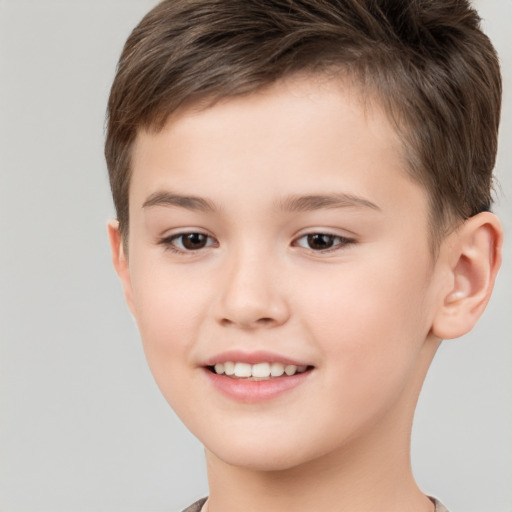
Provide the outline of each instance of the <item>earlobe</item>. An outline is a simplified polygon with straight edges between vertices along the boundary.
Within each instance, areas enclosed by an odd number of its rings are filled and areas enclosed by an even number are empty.
[[[117,220],[111,220],[108,224],[108,232],[111,248],[112,259],[113,265],[121,281],[126,301],[130,311],[134,314],[134,309],[133,293],[128,262],[124,249],[122,237],[119,228],[119,224]]]
[[[443,291],[433,324],[432,329],[433,334],[442,339],[451,339],[464,335],[472,329],[483,312],[490,298],[496,276],[501,265],[502,229],[499,221],[496,216],[488,212],[483,212],[469,219],[454,233],[450,235],[452,239],[442,253],[443,262],[449,269],[448,274],[450,281],[450,286]]]

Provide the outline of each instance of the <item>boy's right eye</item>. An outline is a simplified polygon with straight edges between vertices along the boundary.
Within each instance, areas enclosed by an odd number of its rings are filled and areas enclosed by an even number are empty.
[[[218,245],[216,241],[212,237],[200,232],[189,232],[187,233],[179,233],[162,239],[160,243],[172,250],[178,252],[187,252],[196,251],[204,248]]]

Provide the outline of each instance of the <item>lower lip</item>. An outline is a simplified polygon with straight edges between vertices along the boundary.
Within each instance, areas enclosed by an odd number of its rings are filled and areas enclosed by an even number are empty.
[[[204,370],[209,380],[217,390],[228,397],[241,402],[248,403],[253,403],[267,401],[277,397],[297,387],[309,378],[313,370],[310,370],[290,376],[275,378],[267,380],[255,381],[241,379],[237,379],[214,373],[205,368]]]

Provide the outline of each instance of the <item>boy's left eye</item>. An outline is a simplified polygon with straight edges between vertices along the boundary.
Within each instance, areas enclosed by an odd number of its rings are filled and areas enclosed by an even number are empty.
[[[301,237],[296,240],[295,245],[315,251],[328,251],[353,243],[353,240],[342,236],[323,233],[311,233]]]

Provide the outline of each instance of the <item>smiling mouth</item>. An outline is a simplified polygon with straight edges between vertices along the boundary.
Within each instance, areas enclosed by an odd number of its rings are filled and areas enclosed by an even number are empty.
[[[236,379],[241,379],[255,381],[270,380],[278,378],[284,378],[292,376],[299,373],[305,373],[314,367],[305,365],[299,366],[290,364],[288,365],[276,362],[264,362],[253,364],[238,362],[229,362],[219,363],[206,367],[213,373]]]

